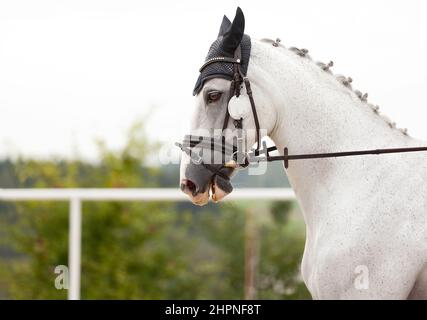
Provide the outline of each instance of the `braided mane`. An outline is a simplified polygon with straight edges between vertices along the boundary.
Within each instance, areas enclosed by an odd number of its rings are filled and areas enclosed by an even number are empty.
[[[359,90],[353,89],[352,85],[353,79],[340,74],[334,75],[331,69],[334,65],[333,61],[326,63],[318,61],[314,62],[310,55],[308,54],[308,50],[304,48],[291,47],[287,48],[281,44],[281,40],[278,38],[275,40],[264,38],[259,41],[271,43],[273,47],[279,47],[292,52],[302,58],[308,59],[314,63],[325,72],[330,74],[334,76],[336,80],[351,91],[363,102],[377,115],[383,119],[387,123],[391,129],[395,129],[400,131],[404,135],[408,136],[408,132],[407,128],[397,128],[396,123],[391,120],[387,116],[380,113],[379,110],[379,106],[368,102],[368,93],[363,93]]]

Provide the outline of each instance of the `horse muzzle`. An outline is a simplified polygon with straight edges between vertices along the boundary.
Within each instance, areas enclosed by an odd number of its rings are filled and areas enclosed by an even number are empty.
[[[202,206],[207,204],[210,198],[215,202],[219,202],[227,195],[232,192],[233,188],[230,181],[234,168],[218,165],[217,169],[219,174],[214,174],[203,166],[199,164],[189,163],[185,170],[185,174],[180,183],[180,187],[183,192],[188,195],[191,201],[196,205]]]

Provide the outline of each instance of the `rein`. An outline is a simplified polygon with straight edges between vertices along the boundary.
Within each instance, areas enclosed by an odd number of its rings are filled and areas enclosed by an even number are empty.
[[[267,153],[278,149],[275,147],[271,147],[266,150],[266,157],[261,159],[255,159],[255,162],[264,161],[270,162],[275,161],[284,161],[285,168],[288,168],[290,160],[316,159],[327,158],[332,158],[353,156],[368,155],[390,154],[395,153],[420,152],[423,151],[427,151],[427,147],[419,147],[397,148],[376,149],[355,151],[335,152],[325,153],[303,154],[288,155],[288,148],[284,148],[284,156],[271,156]]]

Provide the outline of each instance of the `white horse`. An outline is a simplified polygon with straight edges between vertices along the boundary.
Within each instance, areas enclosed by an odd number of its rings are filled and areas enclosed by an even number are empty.
[[[406,153],[385,155],[291,161],[286,172],[303,214],[306,225],[306,243],[301,269],[304,280],[314,299],[427,299],[427,153]],[[280,150],[287,146],[291,154],[298,154],[415,146],[421,146],[426,144],[407,135],[406,130],[397,129],[394,124],[379,114],[378,108],[366,102],[367,96],[352,90],[349,78],[333,75],[327,64],[315,63],[304,50],[288,49],[273,40],[253,40],[247,75],[252,84],[253,93],[261,126]],[[191,125],[193,133],[200,129],[221,129],[227,105],[226,97],[231,81],[214,77],[205,83],[202,92],[195,97],[196,107]],[[203,205],[208,201],[210,187],[215,200],[220,200],[229,192],[214,180],[197,178],[213,174],[202,167],[193,165],[184,152],[181,163],[181,187],[196,204]],[[252,116],[243,121],[244,128],[255,129]],[[251,134],[248,138],[250,146],[256,141]]]

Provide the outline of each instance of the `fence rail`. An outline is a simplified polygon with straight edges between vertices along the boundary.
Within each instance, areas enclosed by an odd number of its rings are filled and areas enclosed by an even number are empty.
[[[80,300],[81,255],[82,202],[83,201],[167,201],[171,202],[182,201],[188,201],[188,198],[177,189],[166,189],[162,188],[118,189],[108,188],[100,189],[84,188],[78,189],[69,188],[65,189],[0,189],[0,201],[68,201],[70,206],[69,213],[69,271],[70,279],[69,284],[68,299],[73,300]],[[249,188],[234,190],[224,201],[243,200],[294,200],[295,196],[292,190],[288,188]]]

